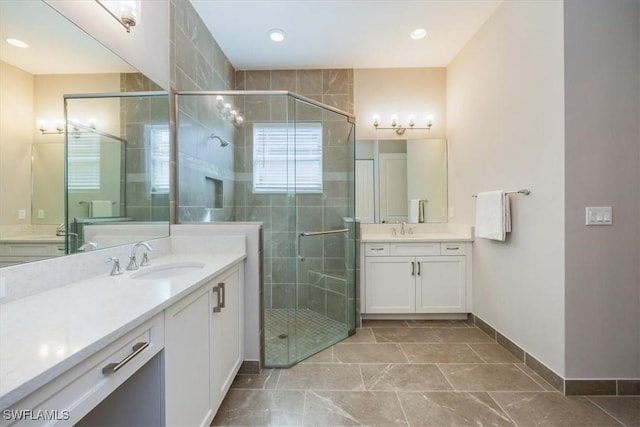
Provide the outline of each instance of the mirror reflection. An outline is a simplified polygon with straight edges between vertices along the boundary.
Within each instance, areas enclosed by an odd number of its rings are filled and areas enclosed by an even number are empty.
[[[151,168],[151,151],[147,152],[150,130],[160,124],[168,128],[168,96],[163,93],[150,97],[148,91],[157,91],[158,86],[79,29],[42,1],[1,1],[0,103],[0,267],[62,255],[80,250],[99,248],[127,242],[113,222],[144,223],[154,229],[144,237],[167,236],[169,231],[168,191],[161,195],[156,189],[141,191],[141,187],[149,187]],[[70,172],[69,219],[65,218],[65,129],[71,141],[74,167],[82,172]],[[67,115],[69,122],[65,125],[65,94],[134,92],[145,91],[136,97],[121,95],[99,99],[69,99]],[[84,246],[84,225],[97,225],[99,221],[112,226],[95,233],[102,239],[94,245]],[[88,210],[92,201],[110,201],[112,209],[91,214]],[[29,47],[21,48],[5,43],[5,37],[21,38]],[[88,174],[78,184],[77,174]],[[86,177],[92,184],[81,183]],[[45,23],[48,31],[41,31]]]
[[[423,139],[419,140],[356,140],[356,215],[362,223],[406,222],[413,223],[441,223],[447,221],[447,143],[445,139]]]

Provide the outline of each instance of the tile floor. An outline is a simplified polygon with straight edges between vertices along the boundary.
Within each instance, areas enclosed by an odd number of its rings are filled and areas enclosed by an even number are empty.
[[[289,369],[268,369],[257,375],[238,375],[211,425],[264,426],[268,425],[307,426],[486,426],[559,426],[568,427],[599,426],[640,426],[640,396],[620,397],[565,397],[480,330],[465,321],[366,321],[355,335]]]

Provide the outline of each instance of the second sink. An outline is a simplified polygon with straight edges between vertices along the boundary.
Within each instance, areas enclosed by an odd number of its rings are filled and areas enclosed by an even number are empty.
[[[131,279],[143,279],[147,280],[156,279],[162,279],[186,274],[203,268],[206,264],[199,262],[176,262],[174,263],[163,264],[145,268],[131,275]]]

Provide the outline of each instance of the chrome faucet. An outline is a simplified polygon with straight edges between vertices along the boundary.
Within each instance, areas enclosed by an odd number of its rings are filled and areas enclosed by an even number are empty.
[[[138,265],[136,258],[136,251],[140,246],[144,246],[150,253],[153,249],[149,243],[142,241],[144,242],[139,242],[134,245],[131,252],[130,257],[129,263],[126,270],[137,270],[141,266],[146,266],[150,264],[147,252],[143,252],[143,257],[141,263]]]
[[[110,273],[111,276],[114,276],[122,274],[122,272],[118,258],[111,257],[111,258],[104,259],[106,263],[111,262],[113,261],[113,265],[112,269]]]
[[[401,236],[402,235],[405,235],[406,231],[405,232],[405,228],[407,224],[406,222],[402,222],[402,227],[400,231]]]
[[[93,251],[98,249],[98,245],[94,242],[93,242],[90,241],[85,243],[78,248],[78,252],[84,252]]]

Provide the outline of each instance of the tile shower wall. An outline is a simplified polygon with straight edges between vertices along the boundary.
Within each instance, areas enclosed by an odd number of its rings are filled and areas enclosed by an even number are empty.
[[[152,194],[147,171],[145,133],[145,125],[160,121],[165,122],[169,114],[169,100],[165,97],[153,97],[147,98],[137,97],[135,98],[123,98],[121,102],[121,135],[125,135],[127,142],[121,170],[126,170],[121,188],[121,200],[126,201],[121,208],[120,215],[132,218],[137,221],[169,221],[169,194]],[[123,73],[120,77],[120,92],[155,91],[162,91],[159,86],[142,74],[138,73]]]
[[[222,118],[215,104],[215,97],[180,97],[186,102],[181,102],[179,107],[180,123],[177,151],[174,157],[177,161],[177,199],[179,208],[177,215],[178,222],[229,221],[236,219],[233,208],[234,188],[234,159],[233,146],[222,147],[219,141],[211,138],[212,133],[228,142],[232,142],[234,126]],[[172,89],[183,91],[206,90],[228,90],[234,87],[235,71],[215,40],[189,2],[176,0],[171,2],[170,25],[170,57],[171,67],[170,84]],[[222,192],[222,204],[218,203]]]
[[[352,215],[349,208],[352,204],[349,180],[353,180],[352,172],[353,154],[347,143],[349,125],[343,117],[282,96],[248,97],[245,106],[245,131],[235,133],[236,157],[235,167],[237,180],[235,204],[236,220],[265,221],[265,282],[264,297],[265,308],[290,308],[309,309],[344,323],[351,310],[347,310],[345,275],[345,254],[349,245],[343,234],[302,238],[301,251],[306,260],[299,264],[296,278],[296,232],[344,228],[343,218]],[[324,194],[278,195],[257,195],[252,193],[253,123],[257,121],[283,121],[289,119],[323,121]],[[353,70],[269,70],[236,72],[236,90],[287,90],[348,112],[353,112]],[[297,296],[297,307],[291,306]],[[346,274],[355,274],[351,268]],[[352,301],[355,296],[347,295]]]

